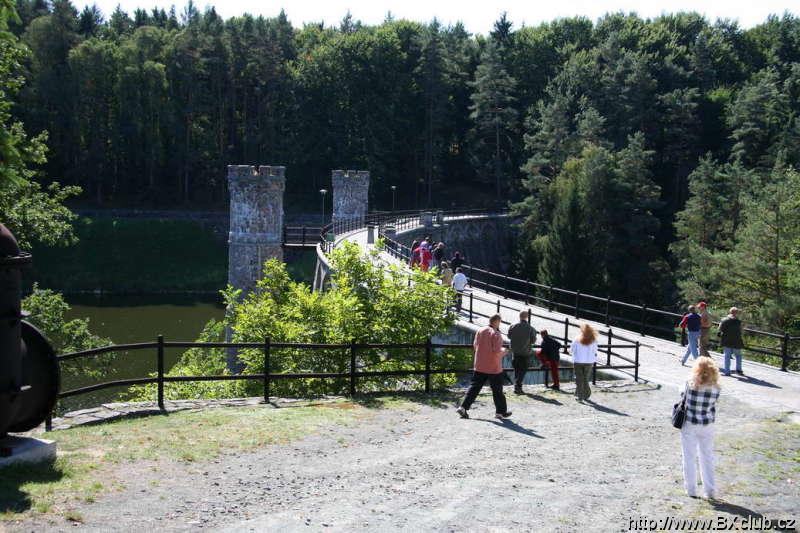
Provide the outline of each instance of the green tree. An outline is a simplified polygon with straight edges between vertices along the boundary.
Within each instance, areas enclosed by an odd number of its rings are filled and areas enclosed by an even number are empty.
[[[498,46],[489,40],[486,45],[471,85],[474,91],[471,96],[470,117],[474,123],[472,131],[472,148],[475,164],[488,176],[493,176],[497,201],[501,199],[503,192],[511,189],[514,185],[512,179],[516,174],[514,167],[514,145],[516,137],[518,113],[515,107],[514,93],[516,82],[507,72],[502,63]]]
[[[44,190],[37,181],[35,167],[45,162],[45,148],[46,132],[30,138],[26,133],[23,123],[14,119],[11,114],[13,98],[24,84],[20,63],[26,52],[13,34],[8,31],[8,20],[17,18],[10,0],[1,0],[0,5],[0,219],[15,235],[23,248],[28,248],[32,241],[36,240],[50,244],[66,244],[74,238],[71,223],[75,216],[62,204],[64,200],[79,193],[79,189],[71,187],[62,188],[55,182]]]

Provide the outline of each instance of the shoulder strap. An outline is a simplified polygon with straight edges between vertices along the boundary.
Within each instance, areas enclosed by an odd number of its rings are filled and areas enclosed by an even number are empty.
[[[688,391],[689,387],[688,386],[688,381],[685,386],[685,388],[682,401],[682,406],[685,407],[686,401],[688,395]]]

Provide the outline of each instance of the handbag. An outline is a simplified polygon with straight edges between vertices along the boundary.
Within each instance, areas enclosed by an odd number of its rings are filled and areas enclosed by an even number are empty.
[[[672,426],[678,429],[682,428],[685,420],[685,414],[686,409],[685,405],[686,401],[686,397],[688,393],[688,383],[687,383],[682,399],[680,402],[674,404],[672,414]]]

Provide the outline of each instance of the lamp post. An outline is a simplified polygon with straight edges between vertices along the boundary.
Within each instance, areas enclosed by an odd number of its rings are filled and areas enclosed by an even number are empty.
[[[324,188],[319,190],[320,194],[321,194],[322,214],[322,225],[324,228],[325,224],[325,198],[326,194],[328,191]]]
[[[396,201],[395,203],[396,195],[396,191],[397,187],[394,185],[391,186],[392,194],[392,211],[395,211],[396,207]]]

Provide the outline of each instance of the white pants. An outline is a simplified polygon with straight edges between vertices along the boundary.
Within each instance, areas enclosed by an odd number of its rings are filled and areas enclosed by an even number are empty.
[[[699,462],[705,496],[711,498],[715,497],[716,491],[714,476],[714,424],[700,425],[686,421],[681,429],[681,438],[683,457],[684,486],[688,495],[695,496],[697,492],[697,469],[696,464],[699,449]]]

